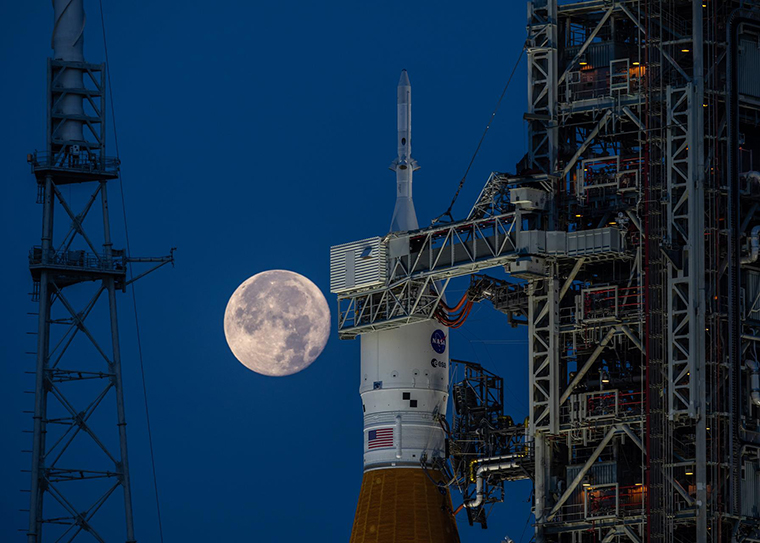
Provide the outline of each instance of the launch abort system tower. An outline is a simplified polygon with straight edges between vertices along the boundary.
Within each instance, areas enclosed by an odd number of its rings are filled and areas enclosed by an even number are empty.
[[[501,378],[476,364],[465,364],[465,379],[452,387],[453,424],[447,426],[447,459],[427,459],[448,487],[462,490],[468,522],[486,525],[486,508],[499,499],[506,481],[531,478],[534,488],[535,540],[540,543],[760,541],[760,358],[760,175],[755,171],[760,145],[760,8],[756,2],[704,0],[597,0],[581,2],[534,0],[528,3],[528,110],[528,150],[514,174],[492,173],[466,219],[354,243],[354,283],[339,291],[339,333],[344,339],[434,320],[447,324],[459,321],[442,299],[452,277],[472,277],[464,304],[489,300],[514,325],[527,326],[530,415],[525,424],[515,424],[503,408]],[[490,277],[479,272],[503,267],[508,276]]]
[[[38,188],[38,203],[42,205],[42,241],[29,252],[29,266],[34,283],[33,299],[39,302],[33,420],[33,435],[28,542],[71,541],[82,537],[113,541],[115,526],[99,522],[95,514],[116,504],[112,494],[122,494],[119,514],[124,530],[117,540],[135,542],[127,449],[126,423],[116,300],[117,290],[125,290],[132,281],[169,262],[173,257],[132,258],[123,250],[113,248],[108,193],[109,182],[119,178],[119,161],[105,153],[106,132],[105,65],[85,62],[83,51],[85,21],[83,0],[54,0],[53,58],[48,61],[47,118],[47,143],[45,152],[36,152],[28,157]],[[154,267],[130,279],[127,268],[131,262],[154,262]],[[58,213],[63,220],[53,220]]]

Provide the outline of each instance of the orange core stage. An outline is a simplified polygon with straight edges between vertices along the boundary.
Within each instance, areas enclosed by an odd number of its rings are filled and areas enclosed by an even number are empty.
[[[459,537],[452,509],[451,499],[448,491],[442,493],[432,480],[440,480],[440,472],[429,471],[430,478],[422,469],[406,468],[373,470],[364,473],[350,543],[459,543]]]

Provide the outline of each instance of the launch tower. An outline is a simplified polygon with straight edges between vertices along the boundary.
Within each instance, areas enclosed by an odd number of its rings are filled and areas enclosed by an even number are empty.
[[[760,541],[760,358],[760,180],[754,155],[760,153],[760,8],[756,2],[732,0],[593,0],[577,2],[534,0],[528,3],[528,111],[528,150],[513,174],[493,172],[465,220],[405,231],[355,243],[346,259],[356,271],[349,286],[340,282],[343,270],[333,267],[339,301],[338,330],[343,339],[413,326],[433,319],[449,325],[460,321],[452,310],[487,300],[513,324],[527,327],[530,414],[525,424],[515,424],[503,407],[501,379],[476,364],[465,364],[465,379],[452,387],[453,423],[447,427],[446,460],[434,459],[430,465],[463,494],[463,508],[470,523],[487,524],[486,508],[500,499],[506,481],[531,478],[534,488],[535,540],[539,543]],[[471,276],[471,286],[460,307],[448,308],[443,297],[452,277]],[[508,276],[491,277],[481,272],[502,267]]]
[[[29,267],[34,282],[33,299],[39,302],[33,420],[33,437],[28,542],[71,541],[86,533],[97,541],[114,540],[113,527],[92,517],[119,501],[111,495],[122,493],[121,514],[125,528],[118,540],[135,542],[128,458],[121,355],[117,317],[116,293],[149,272],[173,260],[171,256],[155,258],[132,258],[125,250],[113,248],[108,195],[109,182],[119,178],[119,159],[106,156],[106,88],[105,65],[86,63],[83,52],[85,20],[83,0],[54,0],[53,57],[47,63],[47,150],[27,156],[38,186],[38,203],[42,205],[42,241],[29,252]],[[133,278],[127,273],[131,262],[154,262],[154,266]]]

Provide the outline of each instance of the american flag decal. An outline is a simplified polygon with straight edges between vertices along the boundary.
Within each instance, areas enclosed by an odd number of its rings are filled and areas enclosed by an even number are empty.
[[[371,430],[368,433],[368,449],[385,448],[393,446],[393,435],[394,431],[392,427],[390,428],[386,428]]]

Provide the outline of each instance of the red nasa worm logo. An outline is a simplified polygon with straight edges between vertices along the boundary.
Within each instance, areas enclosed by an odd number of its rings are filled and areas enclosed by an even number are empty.
[[[435,352],[439,354],[444,354],[446,347],[446,338],[444,332],[441,330],[435,330],[431,337],[431,345]]]

